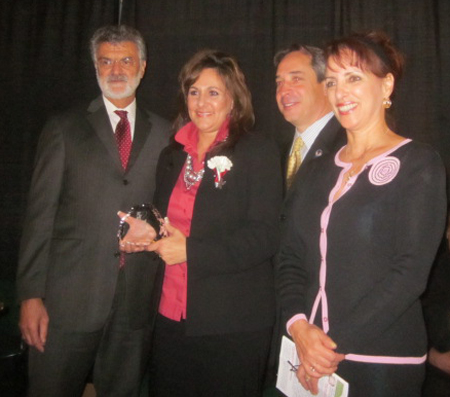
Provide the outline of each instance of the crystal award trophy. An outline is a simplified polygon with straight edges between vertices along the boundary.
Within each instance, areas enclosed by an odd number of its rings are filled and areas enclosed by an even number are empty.
[[[127,214],[129,216],[124,216],[120,221],[117,236],[119,240],[123,239],[128,231],[129,227],[128,222],[127,224],[126,219],[130,216],[147,222],[153,227],[156,232],[155,240],[158,240],[166,235],[165,234],[163,226],[164,224],[164,219],[159,212],[156,207],[151,204],[145,203],[147,204],[142,204],[133,206]]]

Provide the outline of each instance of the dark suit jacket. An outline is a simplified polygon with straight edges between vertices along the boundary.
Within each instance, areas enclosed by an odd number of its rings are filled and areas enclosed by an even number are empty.
[[[330,153],[334,153],[346,144],[346,136],[345,131],[337,120],[335,116],[333,116],[324,127],[314,142],[303,161],[297,173],[290,190],[292,189],[296,182],[294,181],[302,178],[301,176],[306,165],[314,159]],[[283,180],[286,181],[286,176],[287,162],[292,144],[292,140],[285,143],[282,149],[282,165],[284,176]]]
[[[219,154],[229,156],[233,166],[224,178],[226,182],[222,189],[215,188],[213,171],[205,165],[205,172],[196,196],[190,235],[187,240],[187,262],[188,274],[186,327],[188,335],[206,335],[259,330],[271,326],[274,318],[274,289],[271,258],[278,248],[278,213],[282,195],[282,185],[278,151],[275,145],[262,136],[248,134],[240,139],[234,149]],[[157,169],[157,188],[154,202],[163,214],[167,213],[168,203],[174,186],[185,162],[186,155],[180,144],[174,144],[163,150]]]
[[[39,297],[44,299],[52,325],[76,331],[93,331],[102,327],[111,309],[119,268],[119,259],[113,254],[119,249],[116,234],[119,221],[116,211],[126,211],[133,205],[151,201],[155,186],[155,168],[160,151],[168,142],[170,126],[166,121],[156,115],[137,107],[135,133],[128,168],[124,173],[122,168],[112,128],[101,96],[91,103],[89,107],[71,111],[50,120],[45,127],[39,143],[21,244],[17,283],[19,300]],[[161,267],[154,255],[148,253],[127,256],[125,269],[130,320],[133,328],[140,328],[150,321],[153,283]]]
[[[308,166],[313,160],[328,154],[337,152],[340,148],[346,144],[346,136],[345,131],[337,120],[334,115],[324,127],[314,142],[303,161],[289,190],[286,192],[286,179],[287,161],[292,144],[292,139],[285,143],[282,149],[282,159],[283,179],[285,196],[280,213],[280,218],[283,222],[286,218],[285,209],[292,198],[295,187],[302,184],[303,176]],[[281,318],[281,313],[277,302],[277,319],[274,331],[268,367],[267,380],[267,384],[275,383],[275,375],[277,371],[280,345],[282,335],[286,335],[286,323]]]

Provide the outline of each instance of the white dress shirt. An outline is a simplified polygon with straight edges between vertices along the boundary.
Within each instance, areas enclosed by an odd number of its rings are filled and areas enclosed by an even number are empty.
[[[314,142],[322,130],[328,122],[333,116],[333,112],[330,112],[309,126],[306,130],[301,133],[296,129],[295,133],[289,154],[291,154],[294,142],[297,137],[301,137],[304,143],[304,145],[301,150],[301,156],[302,160],[305,158],[309,150],[312,146]]]
[[[114,133],[117,125],[120,120],[120,116],[115,113],[116,110],[123,110],[128,112],[127,117],[130,124],[131,130],[131,139],[133,142],[134,135],[136,115],[136,99],[134,99],[132,103],[125,108],[122,109],[118,108],[113,104],[103,95],[103,99]]]

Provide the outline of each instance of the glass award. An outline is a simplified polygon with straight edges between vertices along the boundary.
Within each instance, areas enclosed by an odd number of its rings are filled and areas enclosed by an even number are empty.
[[[119,240],[123,239],[128,231],[129,227],[128,223],[125,220],[130,216],[147,222],[153,227],[157,234],[155,240],[159,240],[161,238],[165,236],[164,227],[164,219],[156,207],[151,204],[147,203],[145,204],[135,205],[129,210],[127,214],[128,216],[124,216],[120,221],[117,236]]]

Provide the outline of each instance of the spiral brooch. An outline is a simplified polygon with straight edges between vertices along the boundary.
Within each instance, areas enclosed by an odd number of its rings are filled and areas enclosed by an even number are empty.
[[[369,181],[373,184],[378,186],[386,184],[390,182],[395,178],[399,171],[400,167],[400,160],[395,157],[389,156],[384,158],[373,164],[369,173]]]

